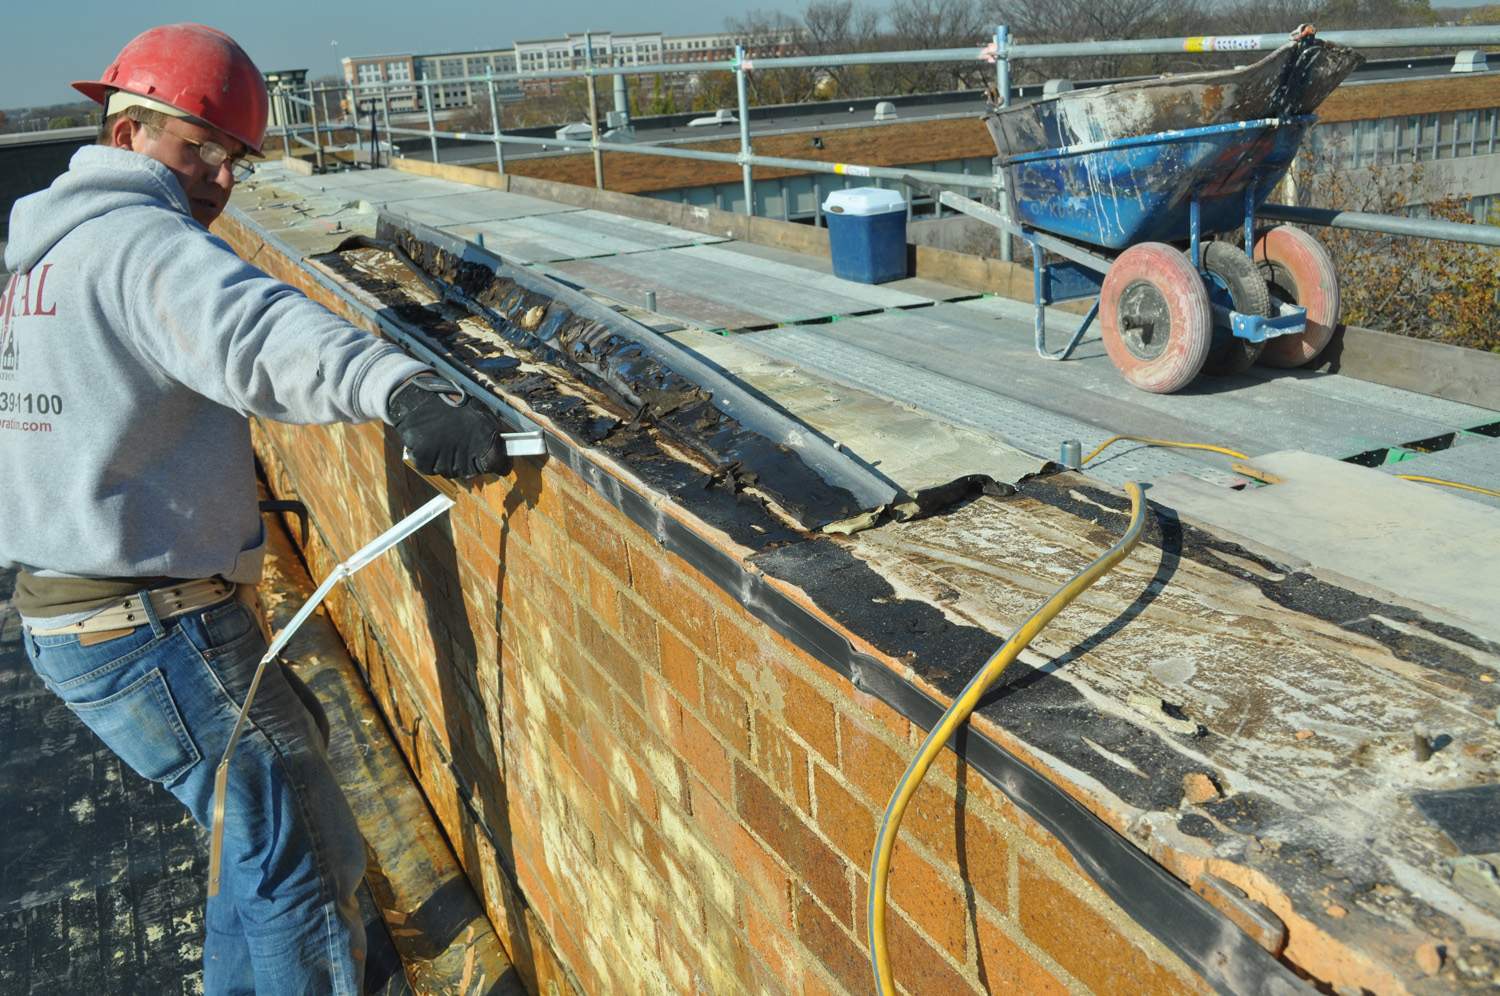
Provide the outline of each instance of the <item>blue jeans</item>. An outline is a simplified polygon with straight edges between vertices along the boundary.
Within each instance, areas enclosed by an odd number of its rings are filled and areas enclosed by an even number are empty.
[[[364,842],[330,767],[316,722],[276,663],[268,667],[229,769],[221,892],[207,902],[203,984],[208,994],[359,994],[366,941],[355,895],[365,870]],[[217,605],[162,622],[147,608],[149,624],[114,639],[83,647],[76,635],[25,637],[26,652],[40,677],[103,742],[138,774],[166,786],[205,828],[211,820],[214,775],[257,663],[268,647],[250,609],[233,597]]]

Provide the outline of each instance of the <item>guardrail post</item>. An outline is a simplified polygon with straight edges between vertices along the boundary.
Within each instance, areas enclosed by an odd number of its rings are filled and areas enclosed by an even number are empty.
[[[996,70],[997,95],[1001,107],[1009,107],[1011,90],[1009,49],[1010,45],[1010,35],[1007,25],[998,25],[995,34]],[[1008,215],[1008,200],[1005,195],[1005,181],[1003,169],[996,163],[994,169],[997,209]],[[1012,241],[1010,235],[1002,231],[1000,235],[1000,257],[1003,262],[1013,262]]]
[[[753,177],[750,159],[752,152],[749,133],[746,63],[745,54],[743,45],[736,45],[735,50],[737,102],[737,108],[740,136],[740,155],[743,191],[745,200],[745,213],[752,218],[755,214]]]
[[[438,161],[438,149],[436,133],[436,125],[434,111],[432,103],[432,92],[431,81],[423,79],[422,84],[427,121],[432,161],[435,165]]]
[[[324,165],[317,105],[317,95],[314,86],[309,84],[308,91],[309,97],[310,115],[315,151],[315,161],[317,170],[321,173],[324,169]]]
[[[283,159],[290,159],[292,155],[290,143],[291,141],[289,125],[289,119],[294,105],[290,99],[286,86],[278,86],[278,95],[280,107],[281,127],[283,142]]]
[[[353,138],[351,145],[353,164],[354,169],[359,169],[358,152],[360,145],[360,136],[358,102],[358,93],[352,83],[348,86],[350,120],[352,124]]]
[[[1001,107],[1009,107],[1011,93],[1009,48],[1010,38],[1008,27],[1000,24],[996,29],[995,35],[996,57],[997,92]]]
[[[387,160],[388,165],[395,152],[394,137],[391,131],[389,92],[390,86],[388,82],[381,80],[381,93],[382,107],[386,133],[386,139],[389,149]]]
[[[490,103],[492,130],[494,137],[494,147],[498,174],[504,175],[505,168],[496,83],[493,77],[493,70],[487,71],[487,84]]]
[[[602,152],[599,147],[600,141],[591,33],[585,33],[586,83],[590,127],[591,131],[591,146],[595,175],[596,189],[604,189],[604,178],[602,162]]]

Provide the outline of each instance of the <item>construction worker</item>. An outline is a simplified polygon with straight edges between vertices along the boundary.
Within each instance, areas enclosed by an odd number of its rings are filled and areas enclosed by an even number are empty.
[[[51,187],[16,203],[4,260],[13,274],[0,304],[0,490],[5,496],[0,565],[19,568],[15,601],[25,624],[25,651],[45,683],[133,770],[169,789],[204,827],[209,824],[214,773],[266,640],[241,593],[259,579],[264,550],[247,416],[299,423],[389,421],[422,471],[457,477],[509,471],[499,420],[422,364],[250,266],[208,231],[265,136],[269,98],[260,72],[233,39],[208,27],[180,24],[150,29],[127,44],[100,79],[73,85],[106,108],[99,142],[78,152]],[[354,897],[366,865],[363,841],[331,770],[315,718],[278,666],[264,677],[230,770],[221,892],[207,903],[203,985],[208,993],[359,993],[365,938]]]

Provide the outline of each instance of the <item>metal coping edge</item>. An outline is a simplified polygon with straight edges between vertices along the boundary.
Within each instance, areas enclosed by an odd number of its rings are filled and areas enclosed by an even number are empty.
[[[491,387],[476,382],[465,370],[450,363],[434,351],[423,341],[407,332],[399,323],[356,298],[344,285],[330,277],[321,270],[307,265],[307,255],[293,247],[280,237],[262,228],[236,207],[230,207],[227,212],[233,216],[236,222],[254,233],[263,242],[302,268],[316,283],[363,316],[375,323],[390,337],[423,361],[440,370],[521,431],[528,432],[541,431],[550,451],[556,437],[496,395]]]
[[[998,744],[970,726],[956,735],[950,747],[1009,798],[1017,807],[1058,838],[1101,889],[1137,923],[1190,965],[1221,994],[1285,994],[1311,991],[1290,970],[1200,896],[1059,788]],[[748,612],[866,693],[874,696],[926,730],[933,727],[945,709],[914,684],[870,656],[854,650],[849,641],[737,559],[718,548],[636,492],[622,485],[565,437],[546,431],[547,451],[580,476],[602,498],[744,605]],[[371,318],[444,372],[478,388],[460,370],[433,353],[395,324],[353,298],[341,284],[304,265],[304,269],[323,287]],[[237,211],[239,221],[257,232],[262,241],[302,266],[305,256]],[[526,427],[535,426],[483,387],[478,394]]]
[[[1291,971],[1191,889],[1031,767],[972,727],[965,727],[950,744],[963,762],[972,766],[1022,810],[1057,837],[1102,890],[1133,919],[1207,979],[1220,992],[1277,994],[1309,991]],[[606,486],[601,478],[614,480],[576,448],[566,444],[549,450],[587,482],[594,491],[727,593],[736,598],[751,614],[866,693],[871,694],[927,730],[937,723],[945,707],[875,658],[854,650],[848,640],[734,557],[721,550],[631,489]]]
[[[791,450],[824,481],[848,491],[864,510],[889,504],[899,496],[899,489],[888,479],[858,463],[807,426],[760,401],[686,349],[580,292],[537,270],[508,264],[499,256],[456,235],[413,220],[395,210],[381,209],[377,214],[377,226],[394,225],[466,262],[483,266],[527,289],[563,303],[575,314],[609,326],[612,331],[635,344],[654,361],[709,390],[714,407],[756,433]]]

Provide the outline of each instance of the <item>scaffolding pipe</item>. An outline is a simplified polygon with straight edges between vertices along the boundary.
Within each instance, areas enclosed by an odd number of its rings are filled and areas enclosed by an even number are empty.
[[[1234,36],[1193,36],[1169,38],[1012,45],[1010,53],[1013,58],[1049,58],[1088,55],[1161,54],[1219,52],[1239,52],[1274,49],[1289,41],[1285,33],[1270,33]],[[1471,47],[1500,44],[1500,25],[1474,25],[1474,26],[1334,31],[1320,31],[1317,36],[1321,40],[1354,48],[1392,48],[1460,46]]]
[[[487,81],[490,106],[493,140],[496,161],[497,173],[501,175],[505,174],[505,167],[496,84],[492,75]]]
[[[386,134],[386,140],[389,150],[387,157],[387,162],[394,157],[396,150],[391,132],[390,113],[389,88],[382,85],[380,89],[382,104],[382,111]]]
[[[584,78],[587,82],[590,112],[590,141],[583,143],[565,139],[507,136],[502,140],[516,144],[565,149],[590,149],[594,160],[596,187],[604,189],[602,153],[612,151],[740,165],[748,213],[754,214],[752,166],[767,166],[804,172],[898,180],[908,177],[949,187],[995,190],[1001,210],[1005,208],[1004,182],[999,170],[983,179],[962,174],[759,156],[750,145],[745,74],[749,68],[742,46],[736,46],[735,59],[727,62],[618,67],[594,67],[591,35],[585,35],[588,66],[582,70],[489,74],[463,81],[493,82],[539,78]],[[742,147],[737,155],[657,145],[612,143],[599,139],[596,76],[655,72],[673,73],[727,70],[736,73]],[[993,42],[983,47],[918,51],[859,53],[806,57],[755,59],[755,68],[765,69],[807,66],[845,66],[924,62],[993,60],[1002,102],[1009,102],[1011,59],[1117,53],[1236,52],[1279,46],[1287,40],[1285,35],[1204,36],[1034,45],[1015,45],[1006,26],[998,26]],[[1500,43],[1500,24],[1458,27],[1328,32],[1319,37],[1354,47],[1436,47],[1456,45],[1475,46]],[[430,81],[417,81],[424,88],[429,120],[427,133],[389,126],[389,80],[370,84],[379,87],[386,102],[387,136],[394,145],[394,134],[429,135],[434,163],[438,158],[435,124],[432,113]],[[445,137],[467,141],[484,141],[496,144],[497,164],[503,155],[498,122],[492,122],[491,134],[445,133]],[[1489,242],[1471,236],[1455,240]],[[1008,258],[1010,246],[1004,245],[1001,258]]]
[[[310,118],[313,134],[313,144],[315,152],[315,163],[318,172],[323,172],[324,164],[317,108],[316,93],[310,84],[308,90],[309,96]]]
[[[1500,226],[1454,222],[1428,218],[1418,218],[1266,203],[1257,210],[1258,217],[1280,221],[1427,239],[1500,247]]]
[[[1010,106],[1011,90],[1010,67],[1010,35],[1007,25],[998,25],[994,37],[995,50],[997,97],[1000,107]],[[1008,216],[1008,201],[1004,193],[1005,179],[1003,169],[997,164],[994,169],[996,208]],[[1012,237],[1003,230],[999,234],[1001,262],[1011,262],[1013,258]]]
[[[289,96],[284,87],[278,89],[278,94],[280,98],[280,120],[283,143],[284,158],[291,159],[291,137],[289,127],[289,121],[292,105],[286,98]]]
[[[426,115],[432,160],[435,165],[439,161],[435,117],[432,102],[432,92],[431,81],[422,80],[424,102],[426,109]]]
[[[754,216],[754,201],[753,178],[750,157],[752,153],[749,130],[749,112],[746,75],[748,66],[744,57],[744,46],[736,45],[735,50],[737,102],[740,139],[740,163],[746,216]]]
[[[358,159],[358,152],[360,144],[360,130],[357,92],[351,84],[348,88],[350,109],[350,118],[352,123],[353,137],[351,145],[353,152],[353,165],[356,170],[359,166]],[[374,150],[371,149],[371,156],[373,161]]]
[[[585,56],[588,72],[585,78],[586,82],[591,139],[590,143],[594,169],[596,189],[604,189],[604,180],[598,118],[595,77],[593,73],[593,54],[591,33],[585,33]]]

